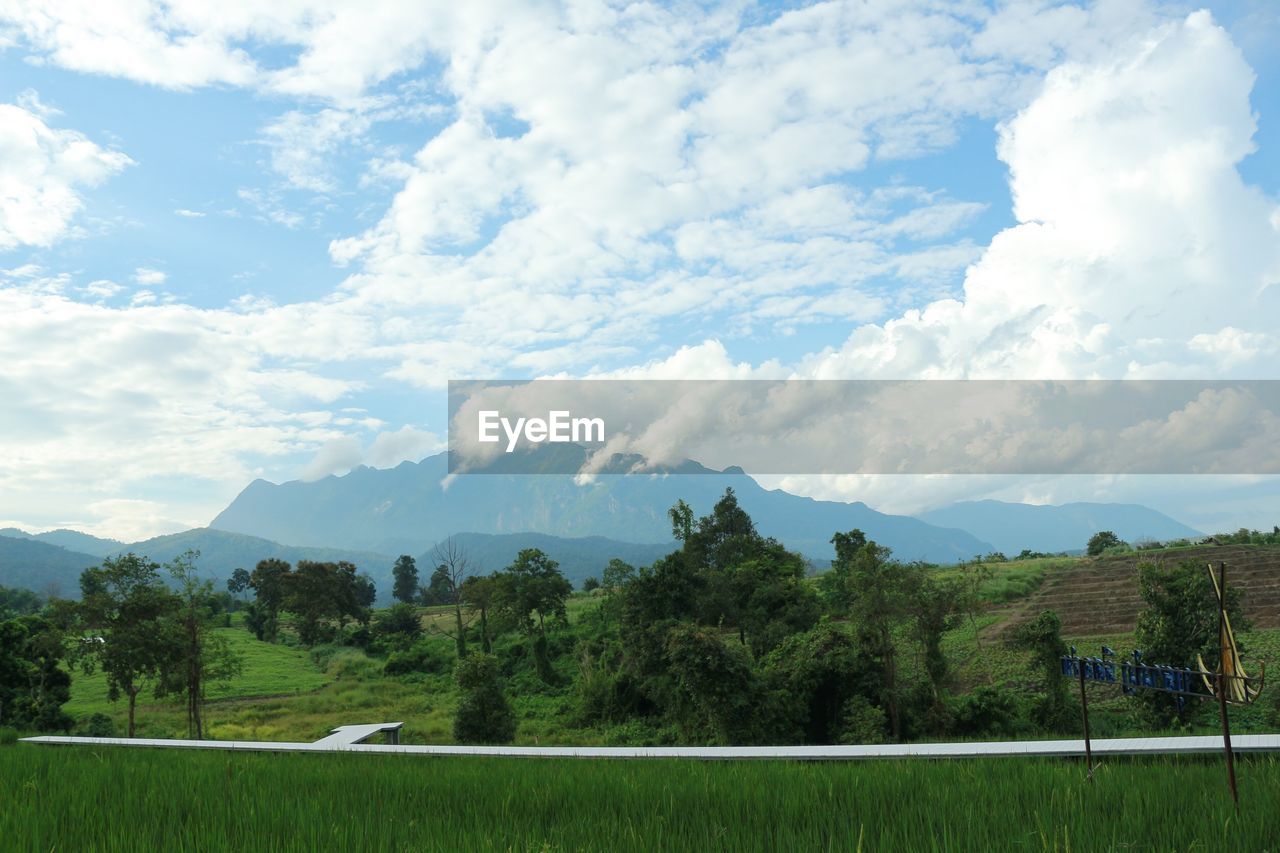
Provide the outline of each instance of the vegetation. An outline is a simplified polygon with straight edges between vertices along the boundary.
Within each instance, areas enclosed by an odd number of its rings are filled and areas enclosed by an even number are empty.
[[[141,849],[636,850],[744,850],[1271,849],[1275,823],[1266,816],[1280,795],[1280,765],[1273,757],[1241,758],[1241,817],[1236,816],[1226,793],[1220,761],[1159,759],[1106,762],[1089,785],[1078,763],[1029,759],[929,762],[605,762],[484,758],[415,758],[390,756],[196,753],[117,749],[106,762],[99,750],[0,746],[0,837],[13,849]]]

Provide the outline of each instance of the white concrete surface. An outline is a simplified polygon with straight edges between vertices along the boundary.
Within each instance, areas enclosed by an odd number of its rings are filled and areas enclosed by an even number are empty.
[[[41,736],[23,739],[30,743],[56,745],[106,746],[323,753],[346,752],[443,756],[462,755],[543,758],[754,760],[855,760],[912,758],[1053,757],[1084,756],[1083,739],[1032,741],[838,746],[676,747],[470,746],[455,745],[361,744],[356,736],[368,737],[394,723],[374,726],[342,726],[332,735],[312,743],[108,738]],[[1093,739],[1092,748],[1094,756],[1189,754],[1222,752],[1222,739],[1217,736]],[[1280,735],[1239,735],[1232,738],[1233,752],[1280,752]]]

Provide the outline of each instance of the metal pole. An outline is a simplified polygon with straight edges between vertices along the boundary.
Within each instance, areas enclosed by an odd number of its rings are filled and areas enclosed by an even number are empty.
[[[1221,562],[1220,567],[1218,588],[1220,653],[1218,678],[1216,683],[1228,778],[1229,787],[1237,813],[1239,812],[1238,792],[1231,741],[1227,706],[1226,667],[1225,660],[1226,650],[1223,643],[1226,593],[1226,571],[1225,562]]]
[[[1087,778],[1091,783],[1094,766],[1092,761],[1090,732],[1086,688],[1084,674],[1084,662],[1082,658],[1078,658],[1077,663],[1081,701],[1084,739],[1088,774]]]

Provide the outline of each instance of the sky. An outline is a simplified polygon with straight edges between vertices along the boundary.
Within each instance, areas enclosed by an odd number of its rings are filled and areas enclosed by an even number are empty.
[[[204,525],[252,479],[306,479],[419,459],[445,447],[447,380],[467,378],[1280,378],[1280,5],[1264,0],[1191,3],[1151,0],[856,0],[821,3],[432,2],[0,0],[0,526],[69,527],[128,540]],[[1207,530],[1280,522],[1276,477],[772,477],[766,485],[908,513],[964,498],[1139,501]]]

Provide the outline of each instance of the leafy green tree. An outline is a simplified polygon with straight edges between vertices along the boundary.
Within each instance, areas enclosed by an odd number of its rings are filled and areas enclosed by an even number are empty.
[[[333,635],[333,621],[340,630],[348,618],[367,623],[370,614],[362,604],[361,585],[355,565],[345,561],[329,562],[299,561],[294,571],[284,576],[285,605],[297,618],[299,638],[304,645],[313,645]]]
[[[460,743],[475,744],[508,744],[514,739],[516,728],[515,715],[503,691],[496,657],[479,652],[457,660],[455,674],[461,697],[456,713],[453,730],[455,739]]]
[[[400,555],[393,567],[393,597],[398,601],[405,604],[413,604],[418,596],[418,570],[414,558],[409,555]]]
[[[1202,656],[1211,668],[1219,655],[1218,613],[1217,597],[1205,563],[1188,559],[1173,566],[1147,562],[1139,564],[1139,590],[1144,603],[1136,628],[1136,639],[1147,663],[1183,667],[1195,667],[1197,655]],[[1178,715],[1173,697],[1142,690],[1137,696],[1149,717],[1159,724],[1168,724]],[[1240,587],[1228,584],[1226,605],[1231,624],[1237,634],[1249,630],[1250,626],[1242,611]]]
[[[601,583],[599,579],[593,576],[585,579],[582,583],[582,590],[585,592],[593,592],[601,587]]]
[[[373,623],[373,633],[383,640],[385,646],[402,651],[409,648],[421,638],[423,631],[420,617],[415,606],[408,603],[399,603],[378,614]]]
[[[686,624],[674,627],[666,633],[666,654],[676,687],[676,720],[691,735],[706,731],[719,744],[752,742],[757,719],[758,690],[750,660],[740,645],[725,644],[715,630]]]
[[[0,725],[40,731],[68,731],[72,724],[71,718],[63,712],[62,705],[70,699],[70,676],[61,666],[64,657],[62,632],[52,621],[43,616],[31,614],[0,621]]]
[[[0,586],[0,619],[6,619],[38,612],[45,605],[42,597],[36,593],[25,589],[12,589]]]
[[[1101,531],[1096,533],[1088,540],[1087,545],[1086,552],[1088,556],[1098,556],[1111,548],[1123,545],[1123,541],[1112,531]]]
[[[602,573],[602,584],[605,590],[609,592],[617,591],[627,584],[635,576],[636,568],[618,558],[611,558]]]
[[[478,613],[481,638],[481,650],[488,655],[492,652],[492,646],[489,628],[488,614],[493,605],[496,583],[493,576],[480,576],[472,575],[464,580],[460,590],[462,599],[472,611]]]
[[[178,629],[181,601],[162,582],[158,564],[144,557],[131,553],[115,558],[107,558],[100,567],[87,568],[80,577],[81,600],[78,610],[82,623],[91,633],[80,646],[80,662],[87,673],[99,667],[106,677],[109,700],[116,701],[122,694],[128,699],[128,737],[135,736],[136,698],[148,686],[156,687],[165,673],[170,672],[183,653],[183,636]]]
[[[240,596],[250,588],[252,582],[251,575],[245,568],[236,568],[232,573],[226,584],[228,592],[234,596]]]
[[[287,579],[292,573],[292,565],[282,560],[273,558],[260,561],[250,575],[249,586],[255,591],[255,600],[249,611],[246,623],[258,639],[273,643],[278,636],[279,614],[285,600]]]
[[[567,625],[565,601],[572,592],[572,585],[559,570],[558,564],[539,549],[522,549],[512,564],[494,575],[496,587],[494,598],[495,609],[519,629],[532,644],[535,660],[540,677],[549,683],[554,681],[547,646],[547,623]]]
[[[875,663],[880,675],[880,687],[875,701],[886,711],[893,740],[900,740],[902,735],[902,701],[899,657],[894,635],[895,628],[910,616],[911,600],[910,572],[891,558],[891,550],[868,540],[854,551],[851,546],[858,540],[851,533],[844,548],[837,541],[837,564],[832,568],[845,587],[838,593],[848,604],[848,612],[857,629],[860,645]]]
[[[1068,699],[1068,680],[1061,675],[1061,659],[1068,651],[1061,635],[1061,621],[1054,611],[1046,610],[1031,620],[1020,625],[1014,633],[1012,642],[1032,652],[1032,672],[1041,697],[1033,707],[1031,714],[1033,722],[1047,731],[1064,731],[1072,726],[1074,718]]]
[[[851,702],[860,696],[870,706],[864,695],[875,692],[877,687],[871,674],[869,664],[855,640],[844,627],[825,621],[807,631],[789,636],[763,659],[761,670],[771,695],[775,697],[773,731],[775,741],[821,744],[843,741]],[[879,712],[879,732],[868,731],[864,725],[857,730],[855,742],[881,742],[888,731],[883,712]],[[863,713],[861,722],[876,715]]]
[[[214,632],[214,617],[218,603],[211,581],[200,581],[196,567],[200,552],[188,550],[166,566],[178,587],[179,609],[173,614],[177,624],[176,634],[180,639],[176,655],[162,671],[156,695],[180,693],[185,697],[189,737],[203,740],[204,734],[202,713],[207,685],[211,683],[225,683],[241,671],[243,659],[231,649],[225,637]]]

